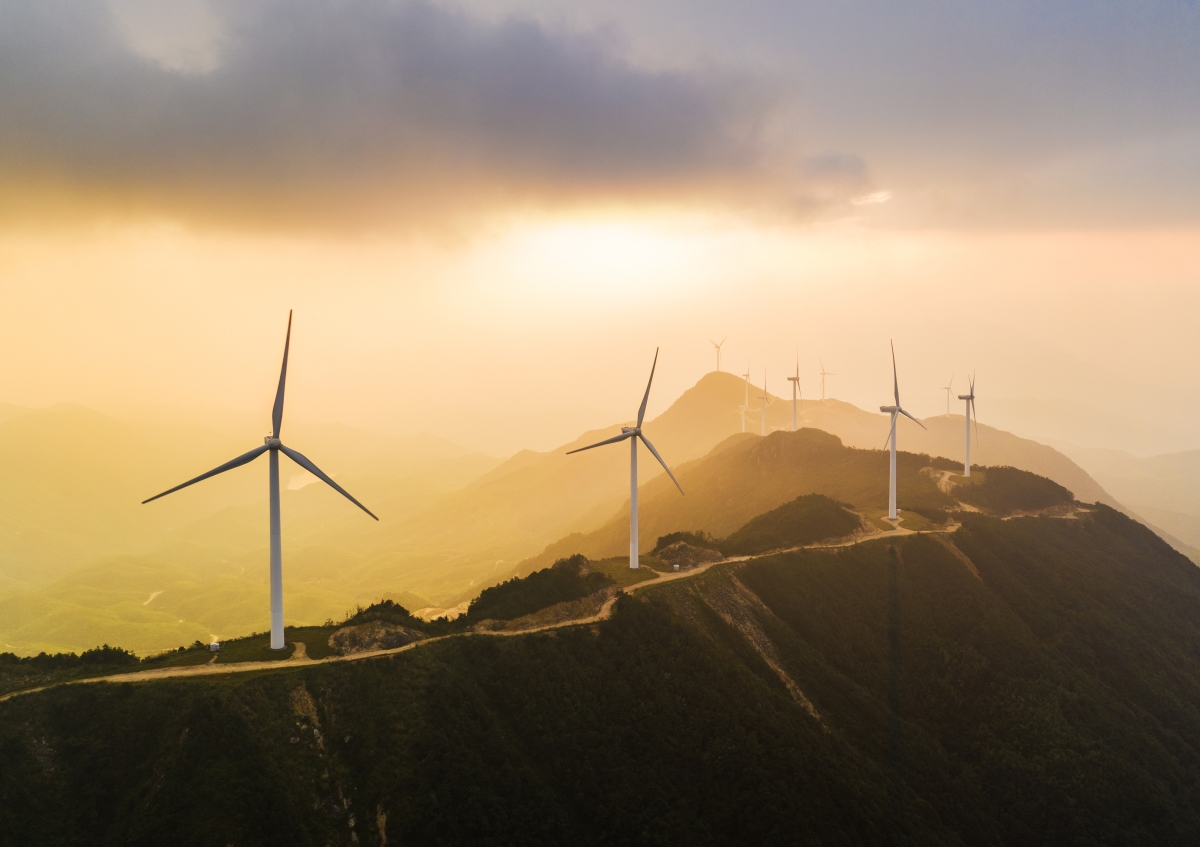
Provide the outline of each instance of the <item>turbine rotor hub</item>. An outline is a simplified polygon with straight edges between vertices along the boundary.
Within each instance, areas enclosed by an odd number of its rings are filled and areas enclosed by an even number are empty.
[[[271,449],[276,450],[282,446],[279,438],[272,436],[266,436],[263,443]]]

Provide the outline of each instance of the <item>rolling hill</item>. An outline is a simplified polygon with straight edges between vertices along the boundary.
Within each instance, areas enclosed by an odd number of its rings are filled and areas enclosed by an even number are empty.
[[[516,565],[569,533],[591,533],[607,523],[628,499],[628,462],[616,449],[601,449],[567,457],[567,451],[618,434],[620,424],[588,432],[555,450],[543,453],[523,451],[458,491],[392,526],[386,527],[366,546],[366,557],[351,577],[362,585],[399,586],[447,606],[466,600],[479,586],[506,577]],[[704,455],[741,430],[740,408],[744,398],[744,382],[731,374],[714,372],[704,376],[658,417],[646,423],[646,433],[673,468]],[[1085,471],[1052,448],[983,426],[975,459],[982,464],[1009,465],[1048,477],[1087,501],[1116,503]],[[800,425],[832,432],[850,446],[878,450],[887,436],[887,418],[836,400],[806,401]],[[961,457],[963,449],[962,416],[928,420],[930,434],[905,421],[900,440],[903,449],[951,458]],[[768,429],[791,429],[791,403],[775,397],[768,410]],[[655,462],[640,462],[641,483],[654,486],[664,477]],[[351,550],[363,544],[346,535],[337,540]],[[746,428],[758,433],[757,410],[752,410]]]
[[[646,484],[639,497],[640,548],[651,549],[658,537],[680,531],[702,531],[718,537],[728,536],[753,518],[804,495],[820,494],[862,510],[883,513],[887,508],[888,453],[845,446],[839,438],[821,430],[805,428],[794,432],[777,431],[764,438],[756,435],[734,435],[702,459],[681,465],[675,472],[687,495],[681,497],[669,481],[661,478]],[[919,510],[933,515],[956,507],[961,498],[941,491],[935,474],[961,472],[959,466],[947,460],[901,451],[897,455],[897,501],[901,512]],[[523,573],[547,563],[575,551],[595,559],[626,553],[629,529],[627,505],[598,530],[566,536],[520,566]]]

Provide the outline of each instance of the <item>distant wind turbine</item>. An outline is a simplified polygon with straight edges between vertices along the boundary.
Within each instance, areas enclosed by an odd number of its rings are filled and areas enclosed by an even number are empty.
[[[819,361],[821,364],[821,370],[820,374],[821,378],[821,399],[825,400],[826,397],[825,392],[825,378],[836,374],[831,372],[827,372],[824,368],[823,362],[819,357]]]
[[[763,395],[759,398],[761,401],[760,430],[760,435],[765,436],[767,433],[766,429],[767,423],[766,407],[770,400],[767,390],[766,372],[764,367],[764,376]]]
[[[951,414],[950,413],[950,402],[952,390],[953,380],[953,375],[950,379],[949,384],[943,388],[947,393],[946,397],[947,407],[947,415]]]
[[[269,452],[270,552],[270,569],[271,649],[277,650],[285,648],[283,614],[281,536],[280,517],[279,452],[284,453],[297,464],[332,487],[373,518],[379,519],[302,454],[283,445],[280,439],[290,338],[292,315],[290,311],[282,367],[272,413],[272,434],[264,439],[264,444],[208,472],[143,501],[143,505],[213,476],[249,463],[265,452]]]
[[[716,350],[717,366],[716,371],[721,373],[720,357],[721,359],[721,348],[727,339],[727,335],[720,343],[714,341],[710,341]]]
[[[889,508],[889,519],[893,521],[897,520],[896,495],[896,453],[897,417],[902,414],[915,422],[924,429],[927,429],[922,423],[901,407],[899,395],[898,383],[893,341],[892,348],[895,406],[880,406],[880,411],[890,413],[891,417],[889,440],[891,446],[890,453]]]
[[[683,490],[665,462],[642,432],[642,426],[657,360],[658,348],[656,352],[649,381],[639,410],[635,427],[623,427],[620,435],[572,451],[568,451],[568,455],[628,439],[631,441],[631,467],[630,542],[630,569],[639,569],[638,554],[638,486],[637,463],[637,441],[640,439],[659,462],[682,495]]]
[[[793,422],[792,431],[797,431],[797,402],[800,395],[799,378],[799,358],[797,351],[796,368],[795,376],[787,377],[788,381],[792,383],[793,389]]]
[[[970,477],[971,460],[970,456],[971,446],[971,424],[975,411],[975,377],[973,373],[969,379],[969,393],[965,395],[959,395],[958,399],[965,400],[966,414],[966,442],[964,466],[964,477]],[[978,439],[977,420],[976,416],[976,436]]]

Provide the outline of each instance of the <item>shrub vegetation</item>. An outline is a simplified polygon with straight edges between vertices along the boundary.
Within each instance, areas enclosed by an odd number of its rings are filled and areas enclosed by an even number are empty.
[[[466,616],[467,620],[472,623],[487,619],[510,620],[529,614],[557,603],[578,599],[608,587],[612,582],[605,574],[586,571],[588,561],[584,556],[577,554],[557,561],[552,567],[537,571],[523,578],[517,577],[486,589],[470,604]]]
[[[794,500],[751,520],[719,543],[719,548],[724,555],[753,555],[773,550],[799,546],[848,535],[860,527],[860,520],[848,507],[820,494],[811,494],[798,497]]]
[[[1073,502],[1073,495],[1071,491],[1047,478],[1014,467],[1001,466],[986,468],[981,484],[956,487],[954,494],[962,501],[999,515],[1004,515],[1019,511],[1032,512]]]

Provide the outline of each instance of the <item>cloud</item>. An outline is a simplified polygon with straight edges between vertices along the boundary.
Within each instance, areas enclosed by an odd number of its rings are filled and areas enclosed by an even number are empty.
[[[9,217],[131,215],[163,217],[204,224],[280,227],[358,227],[428,224],[509,206],[655,202],[783,203],[806,194],[804,168],[787,170],[765,139],[778,95],[754,79],[712,70],[647,70],[621,58],[617,43],[597,35],[558,32],[519,16],[490,21],[419,2],[325,0],[301,4],[264,0],[213,5],[220,23],[212,61],[171,62],[137,49],[119,20],[95,2],[0,5],[0,184],[0,205]]]

